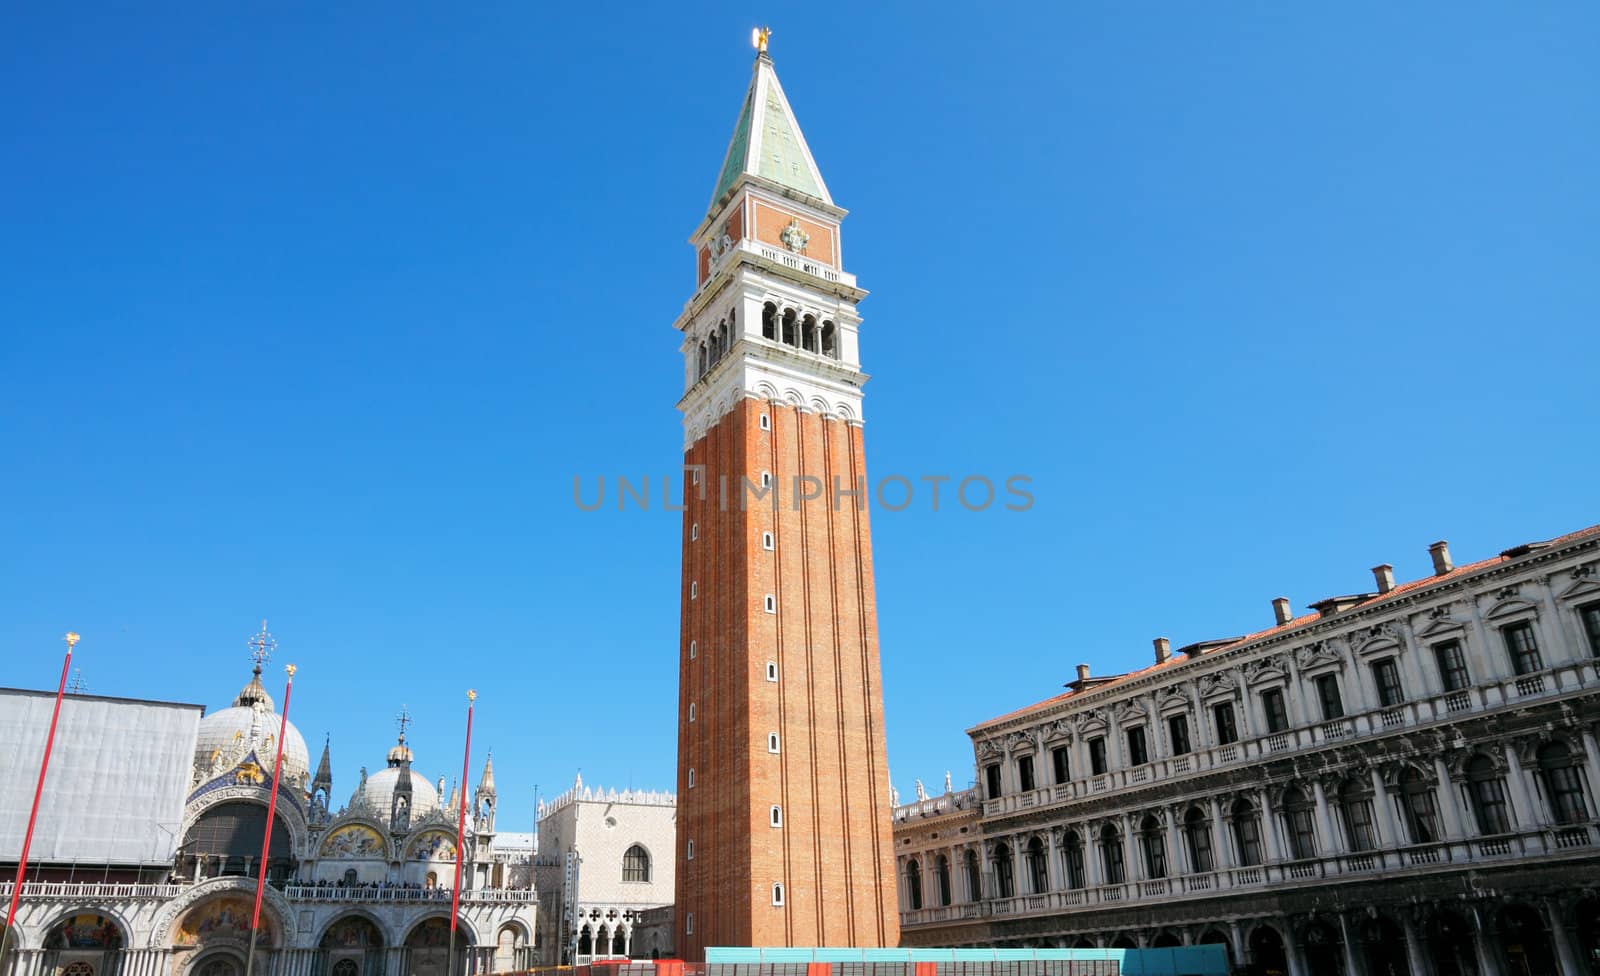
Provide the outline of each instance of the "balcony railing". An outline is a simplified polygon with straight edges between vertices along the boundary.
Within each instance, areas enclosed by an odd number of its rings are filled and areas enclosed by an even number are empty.
[[[1342,877],[1410,873],[1432,869],[1447,863],[1464,868],[1487,861],[1522,859],[1535,855],[1570,857],[1568,852],[1585,850],[1600,844],[1600,823],[1520,831],[1486,838],[1456,839],[1435,843],[1315,857],[1253,866],[1222,867],[1217,870],[1098,886],[1034,893],[901,913],[902,924],[907,927],[991,916],[1027,916],[1089,909],[1103,905],[1146,901],[1164,904],[1175,898],[1204,897],[1231,890],[1279,886],[1302,886],[1336,882]]]
[[[80,883],[68,882],[27,882],[22,891],[23,899],[106,900],[163,900],[177,897],[185,891],[188,886],[176,884]],[[0,883],[0,901],[9,899],[14,889],[14,882]]]
[[[1267,756],[1279,756],[1447,720],[1457,720],[1465,714],[1486,712],[1514,703],[1520,706],[1530,697],[1559,694],[1587,684],[1592,686],[1600,667],[1590,662],[1569,662],[1534,675],[1516,677],[1342,717],[1338,719],[1170,757],[1158,757],[1145,764],[985,800],[982,804],[982,815],[990,817],[1059,805],[1092,795],[1139,787],[1180,776],[1194,775],[1225,765]]]

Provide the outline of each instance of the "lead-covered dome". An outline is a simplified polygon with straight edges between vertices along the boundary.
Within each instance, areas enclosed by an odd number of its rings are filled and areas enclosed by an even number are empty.
[[[388,824],[395,788],[402,776],[409,777],[411,792],[410,820],[413,824],[420,818],[439,809],[440,801],[438,791],[425,778],[405,765],[391,765],[370,775],[360,784],[352,795],[349,804],[350,811],[364,810],[384,823]]]
[[[285,726],[260,680],[261,670],[258,664],[250,680],[229,707],[204,716],[200,721],[194,762],[196,783],[203,783],[230,771],[239,770],[245,785],[253,780],[253,773],[259,771],[263,785],[269,785],[278,746],[277,739],[282,724],[284,740],[282,785],[304,787],[310,776],[309,753],[303,737],[291,722]],[[239,768],[250,758],[255,753],[255,770]]]

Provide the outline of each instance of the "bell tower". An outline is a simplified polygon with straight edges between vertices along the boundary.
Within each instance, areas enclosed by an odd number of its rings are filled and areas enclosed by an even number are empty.
[[[685,465],[681,610],[676,943],[685,959],[702,960],[706,946],[896,946],[899,938],[862,427],[862,386],[857,305],[866,294],[842,266],[840,224],[846,212],[834,204],[775,72],[762,31],[751,80],[705,218],[690,240],[696,255],[696,289],[675,325],[683,336]]]

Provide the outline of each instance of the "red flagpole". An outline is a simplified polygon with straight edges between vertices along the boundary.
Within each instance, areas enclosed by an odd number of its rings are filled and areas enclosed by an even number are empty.
[[[283,755],[293,678],[297,667],[290,663],[286,668],[287,676],[277,746],[267,820],[258,872],[256,891],[250,931],[250,941],[247,952],[246,976],[250,976],[256,944],[256,937],[263,898],[276,804],[281,777]]]
[[[475,690],[469,690],[467,694],[469,702],[467,716],[462,778],[460,782],[458,826],[454,887],[452,893],[452,905],[450,921],[450,944],[448,964],[449,976],[455,976],[455,957],[454,953],[461,888],[462,864],[464,853],[464,830],[468,800],[467,787],[469,773],[471,733],[474,703],[476,696]]]
[[[5,952],[24,886],[28,855],[41,799],[63,699],[74,646],[81,639],[78,634],[70,632],[63,638],[67,644],[60,683],[56,697],[31,810],[21,851],[17,873],[3,930],[0,930],[0,963],[4,962]]]

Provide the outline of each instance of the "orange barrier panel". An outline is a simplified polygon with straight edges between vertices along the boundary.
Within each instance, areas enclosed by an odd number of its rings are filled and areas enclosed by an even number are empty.
[[[914,976],[936,976],[937,964],[933,962],[915,962],[915,967]]]
[[[680,960],[658,960],[655,964],[657,976],[684,976],[684,963]]]

